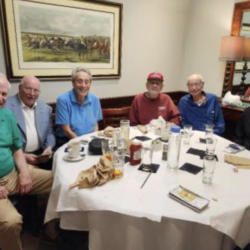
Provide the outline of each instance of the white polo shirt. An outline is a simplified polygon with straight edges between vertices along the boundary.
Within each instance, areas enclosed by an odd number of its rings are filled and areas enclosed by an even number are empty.
[[[24,104],[20,98],[22,109],[22,111],[24,116],[26,127],[26,137],[27,141],[26,145],[25,152],[32,152],[38,150],[40,147],[39,140],[35,124],[35,109],[37,105],[37,103],[36,101],[32,108],[29,107]]]

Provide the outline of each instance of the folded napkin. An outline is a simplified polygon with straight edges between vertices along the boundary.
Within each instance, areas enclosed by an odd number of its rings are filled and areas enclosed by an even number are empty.
[[[70,188],[76,188],[74,187],[83,188],[88,188],[96,186],[99,186],[104,184],[113,178],[114,169],[112,164],[110,160],[103,156],[100,159],[99,163],[87,170],[81,171],[78,175],[76,182],[70,185]]]
[[[142,125],[137,125],[138,130],[139,130],[144,134],[146,134],[148,132],[146,126]]]
[[[110,126],[109,126],[104,129],[104,130],[99,132],[98,134],[99,136],[103,136],[112,138],[113,134],[113,131],[116,129]]]
[[[233,95],[229,90],[225,95],[223,99],[222,100],[222,104],[225,105],[233,105],[237,106],[242,104],[241,99],[240,101],[240,96],[236,95]]]
[[[225,162],[235,165],[238,169],[250,169],[250,159],[237,156],[225,154],[224,159]]]

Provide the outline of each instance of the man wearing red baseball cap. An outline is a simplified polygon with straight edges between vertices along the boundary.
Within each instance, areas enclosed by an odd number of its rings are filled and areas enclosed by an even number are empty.
[[[153,72],[148,75],[146,86],[147,91],[136,96],[133,101],[130,111],[130,121],[131,125],[139,125],[137,124],[145,125],[149,123],[153,119],[157,119],[160,115],[166,120],[179,125],[181,120],[179,111],[169,96],[161,92],[163,87],[163,75],[158,72]]]

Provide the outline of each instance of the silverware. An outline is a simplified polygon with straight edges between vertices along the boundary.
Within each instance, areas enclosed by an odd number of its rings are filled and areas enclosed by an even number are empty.
[[[152,173],[152,169],[143,183],[141,187],[142,190],[143,187],[144,186],[151,175]]]

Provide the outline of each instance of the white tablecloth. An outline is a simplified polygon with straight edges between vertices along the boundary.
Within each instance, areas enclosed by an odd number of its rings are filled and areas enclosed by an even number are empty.
[[[212,186],[201,184],[202,171],[196,175],[181,170],[173,171],[167,169],[167,163],[161,160],[161,151],[154,151],[153,162],[161,165],[158,172],[152,175],[141,190],[141,186],[148,174],[137,170],[138,166],[133,167],[126,163],[124,178],[114,180],[102,186],[89,189],[69,189],[69,185],[74,182],[79,172],[92,166],[99,161],[99,156],[88,156],[80,162],[67,162],[63,160],[65,146],[59,149],[54,157],[54,181],[46,215],[46,222],[57,217],[61,217],[61,227],[66,229],[83,230],[90,230],[90,250],[135,249],[171,249],[180,250],[233,249],[235,243],[242,248],[250,242],[250,195],[248,191],[250,176],[250,170],[240,170],[236,173],[233,166],[224,162],[224,154],[223,150],[230,142],[222,138],[218,137],[216,152],[218,159]],[[168,197],[168,192],[177,185],[181,185],[209,199],[210,203],[209,208],[199,214],[173,200]],[[191,139],[190,147],[182,144],[181,149],[179,167],[186,161],[202,167],[202,161],[199,157],[186,153],[189,147],[205,150],[205,144],[199,143],[199,138],[204,138],[204,132],[195,132]],[[131,139],[136,135],[143,135],[135,128],[131,128]],[[236,155],[250,157],[249,151],[245,150]],[[90,140],[90,134],[82,138]],[[157,138],[152,133],[148,137]]]

